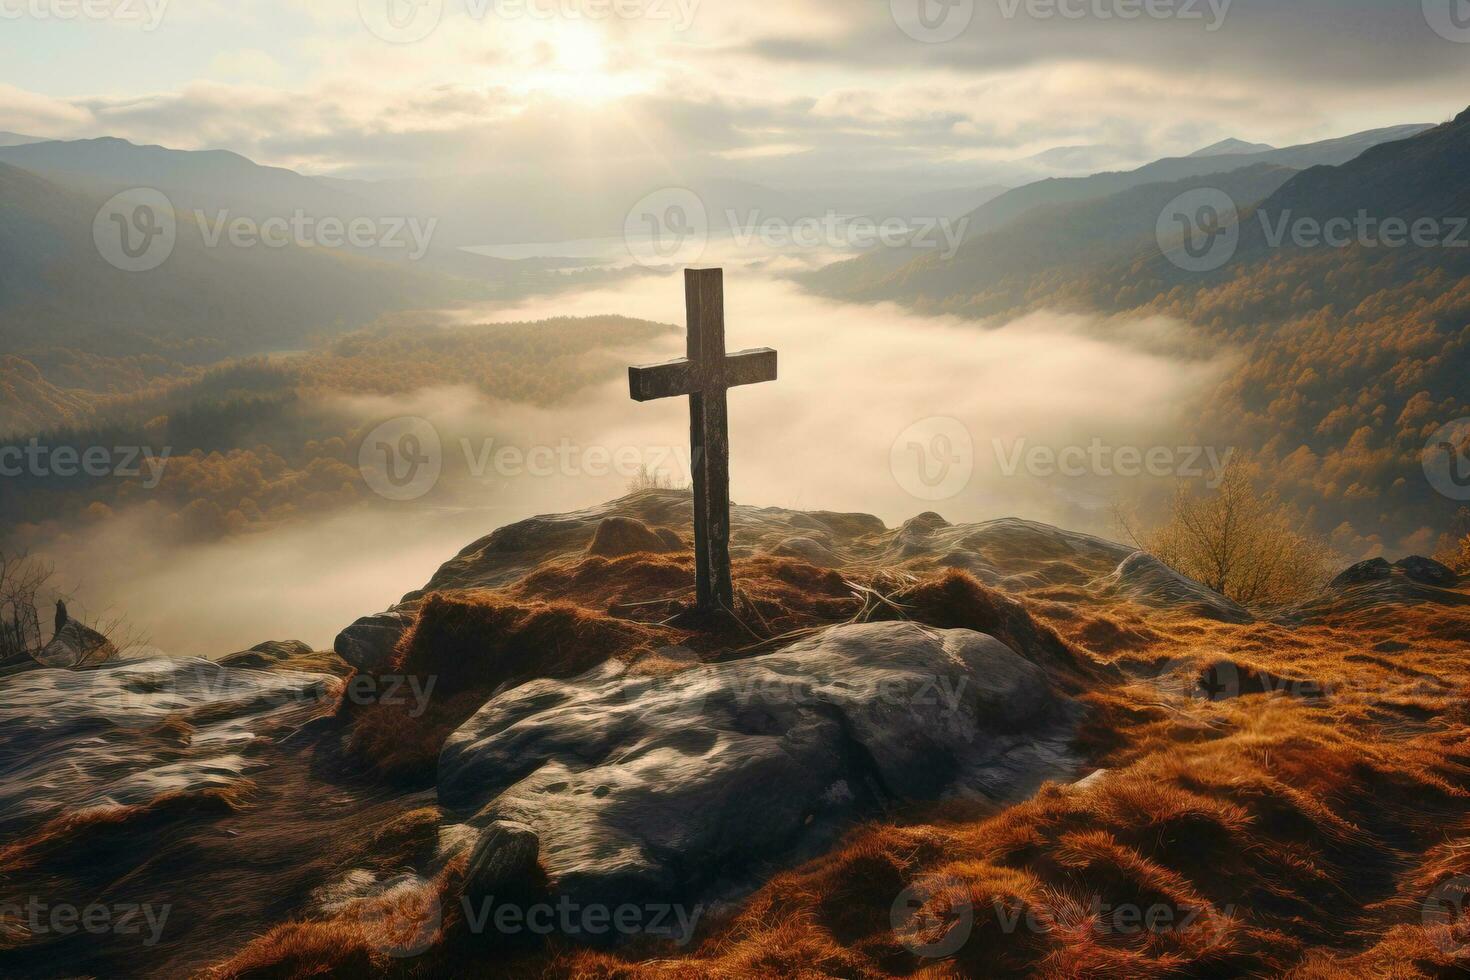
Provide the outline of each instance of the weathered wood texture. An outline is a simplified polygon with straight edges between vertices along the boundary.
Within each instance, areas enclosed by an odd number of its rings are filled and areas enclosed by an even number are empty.
[[[726,355],[722,269],[686,270],[687,358],[661,364],[632,367],[629,372],[631,398],[640,402],[669,397],[688,396],[690,400],[691,457],[694,499],[697,604],[701,610],[730,609],[734,603],[729,548],[729,454],[727,390],[731,387],[774,381],[777,376],[777,352],[766,347]]]

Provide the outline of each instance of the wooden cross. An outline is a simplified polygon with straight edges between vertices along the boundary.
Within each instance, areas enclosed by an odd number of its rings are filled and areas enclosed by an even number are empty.
[[[639,402],[688,395],[690,403],[697,607],[701,611],[733,610],[733,587],[729,550],[729,462],[727,388],[771,381],[777,379],[777,351],[765,347],[726,355],[722,269],[686,269],[685,274],[687,323],[687,358],[660,364],[629,368],[631,398]]]

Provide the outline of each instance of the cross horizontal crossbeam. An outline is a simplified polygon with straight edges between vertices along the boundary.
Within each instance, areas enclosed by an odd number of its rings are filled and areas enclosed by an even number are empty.
[[[756,348],[730,354],[723,357],[723,372],[709,370],[708,366],[698,365],[686,358],[661,363],[630,368],[630,387],[633,400],[643,402],[671,397],[691,395],[697,392],[756,384],[777,380],[778,353],[772,348]]]

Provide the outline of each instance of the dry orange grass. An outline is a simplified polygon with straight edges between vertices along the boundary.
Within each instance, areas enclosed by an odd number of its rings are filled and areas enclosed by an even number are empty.
[[[67,813],[47,821],[27,836],[0,848],[0,876],[43,866],[49,872],[86,865],[94,854],[128,846],[141,836],[155,833],[171,824],[202,815],[230,813],[243,808],[255,784],[243,779],[230,787],[166,793],[143,805],[99,805]]]
[[[784,624],[807,628],[864,614],[982,629],[1035,653],[1089,707],[1077,748],[1106,775],[1083,786],[1049,786],[1031,800],[998,812],[946,805],[857,828],[830,855],[776,876],[733,911],[707,919],[696,946],[683,950],[637,943],[612,952],[555,946],[509,954],[477,945],[454,913],[455,871],[434,878],[444,903],[443,942],[412,961],[387,960],[352,918],[279,926],[220,968],[226,977],[448,975],[492,969],[497,975],[605,977],[1165,976],[1466,977],[1466,921],[1425,922],[1425,898],[1470,873],[1470,606],[1448,605],[1346,613],[1325,626],[1228,625],[1077,596],[1012,601],[955,572],[905,584],[868,582],[888,597],[875,607],[820,571],[775,561],[763,579],[741,585],[771,601],[793,582],[818,582],[816,598],[785,612]],[[652,600],[687,569],[661,555],[581,560],[548,567],[510,590],[426,606],[426,620],[399,651],[401,670],[442,670],[476,692],[508,681],[582,669],[598,657],[645,658],[671,631],[599,611]],[[1222,663],[1274,690],[1218,702],[1190,696],[1198,673]],[[588,630],[593,646],[586,658],[524,640],[551,634]],[[966,926],[952,958],[924,959],[911,946],[950,938],[955,915]],[[921,913],[896,931],[894,908],[903,896]],[[553,593],[586,606],[570,610],[538,601]],[[608,566],[619,563],[631,579],[609,582]]]
[[[1425,924],[1424,907],[1435,890],[1463,887],[1470,872],[1470,743],[1464,697],[1470,675],[1470,617],[1462,607],[1426,606],[1349,616],[1350,623],[1293,630],[1267,624],[1234,626],[1123,607],[1074,611],[1052,623],[1063,636],[1085,647],[1093,642],[1137,680],[1092,692],[1080,744],[1109,774],[1085,788],[1054,787],[995,816],[969,821],[936,820],[862,828],[838,852],[771,881],[686,959],[644,962],[603,952],[572,951],[553,960],[550,974],[581,976],[1038,976],[1051,977],[1292,975],[1305,978],[1470,976],[1470,918]],[[1311,677],[1330,692],[1324,699],[1262,694],[1216,703],[1184,696],[1185,685],[1149,679],[1162,667],[1190,670],[1223,658],[1281,677]],[[943,938],[957,894],[974,918],[954,959],[921,960],[899,941],[892,918],[894,900],[913,886],[928,903],[929,940]],[[1174,921],[1168,928],[1139,929],[1120,912],[1152,909]]]

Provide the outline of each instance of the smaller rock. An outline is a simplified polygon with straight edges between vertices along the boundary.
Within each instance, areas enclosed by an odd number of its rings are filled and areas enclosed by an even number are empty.
[[[586,554],[610,558],[639,553],[663,553],[682,548],[677,536],[667,529],[659,529],[667,534],[662,534],[637,519],[622,517],[608,517],[599,522]]]
[[[497,820],[488,825],[481,833],[469,860],[464,885],[464,896],[474,903],[491,896],[505,902],[507,894],[521,894],[534,888],[539,879],[544,877],[539,866],[540,838],[528,825],[510,820]]]
[[[247,650],[221,657],[218,662],[222,665],[242,669],[268,669],[295,656],[303,656],[313,652],[312,648],[303,641],[268,641],[257,645]]]
[[[1453,587],[1458,583],[1459,577],[1455,572],[1438,561],[1422,556],[1409,556],[1396,563],[1394,567],[1400,569],[1410,579],[1418,583],[1447,588]]]
[[[1070,792],[1084,792],[1092,789],[1099,785],[1109,773],[1109,769],[1097,769],[1084,778],[1078,780],[1066,787]]]
[[[1357,563],[1340,574],[1332,581],[1330,588],[1339,588],[1387,579],[1392,576],[1393,568],[1384,558],[1378,557]]]
[[[114,644],[105,636],[73,619],[66,619],[61,627],[37,658],[46,666],[67,668],[100,664],[116,658],[118,651]],[[64,607],[60,607],[58,621],[64,613]]]
[[[401,608],[361,618],[342,631],[334,642],[334,650],[340,657],[358,670],[373,671],[387,667],[392,661],[397,644],[413,623],[413,613]]]
[[[1139,551],[1126,558],[1113,573],[1102,581],[1102,586],[1117,596],[1130,599],[1155,608],[1184,608],[1202,616],[1229,623],[1248,623],[1254,619],[1249,611],[1232,600],[1173,570],[1152,555]]]

